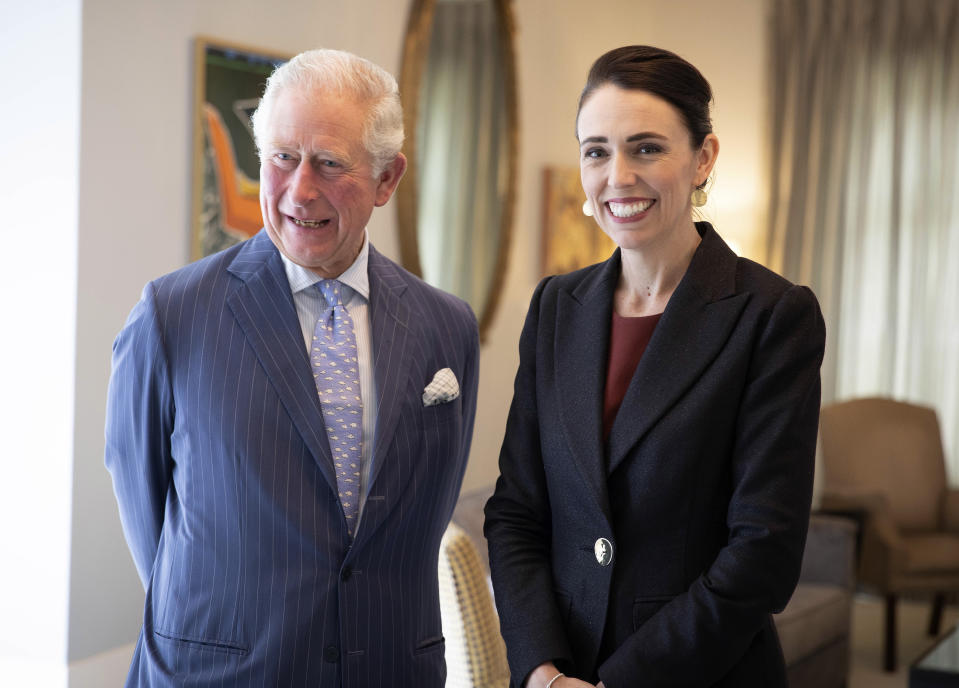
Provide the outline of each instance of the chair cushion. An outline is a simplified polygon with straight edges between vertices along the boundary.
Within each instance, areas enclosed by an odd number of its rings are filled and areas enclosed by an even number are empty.
[[[782,613],[773,615],[787,665],[791,664],[839,638],[849,635],[851,606],[852,601],[850,592],[839,586],[809,583],[801,583],[796,589],[788,605]]]
[[[903,539],[907,554],[904,565],[904,573],[920,573],[959,572],[959,536],[945,533],[904,535]]]

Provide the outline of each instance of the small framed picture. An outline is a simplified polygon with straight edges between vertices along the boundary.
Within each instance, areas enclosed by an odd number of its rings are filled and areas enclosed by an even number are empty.
[[[542,275],[548,275],[565,273],[605,260],[611,256],[617,246],[600,228],[592,218],[584,215],[582,209],[585,197],[580,181],[579,169],[572,167],[547,167],[544,171],[544,198],[542,244]]]
[[[192,240],[191,255],[194,260],[214,253],[253,235],[263,226],[259,200],[259,160],[253,137],[251,117],[258,104],[268,77],[276,67],[288,60],[289,56],[198,36],[195,40],[195,75],[193,165]]]

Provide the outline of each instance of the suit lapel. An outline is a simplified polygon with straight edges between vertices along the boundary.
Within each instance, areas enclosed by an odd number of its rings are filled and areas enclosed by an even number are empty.
[[[378,402],[372,461],[368,485],[372,487],[382,467],[401,413],[402,406],[408,395],[409,378],[415,338],[410,329],[410,308],[402,297],[407,286],[397,267],[370,246],[369,257],[370,312],[374,375]]]
[[[584,479],[590,486],[603,513],[609,515],[609,509],[602,433],[602,412],[613,293],[618,279],[620,262],[618,250],[613,256],[579,283],[575,289],[558,294],[556,321],[564,330],[557,329],[555,336],[556,379],[565,434],[574,459]]]
[[[281,258],[267,235],[262,231],[245,244],[229,267],[231,273],[243,281],[243,285],[228,297],[227,303],[301,437],[308,447],[326,480],[336,494],[336,480],[328,441],[325,435],[320,406],[289,285]]]
[[[735,294],[736,256],[707,224],[703,238],[686,273],[672,296],[635,372],[611,430],[609,440],[609,474],[613,472],[645,434],[700,377],[725,344],[749,298],[748,294]]]

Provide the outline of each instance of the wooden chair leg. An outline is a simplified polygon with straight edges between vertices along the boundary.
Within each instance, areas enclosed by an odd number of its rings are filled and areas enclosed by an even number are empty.
[[[930,615],[928,631],[928,636],[935,636],[939,633],[941,625],[942,614],[945,603],[945,593],[936,593],[934,596]]]
[[[884,670],[887,672],[896,672],[897,658],[896,638],[897,634],[896,613],[897,596],[893,594],[887,594],[885,600],[885,633],[884,656]]]

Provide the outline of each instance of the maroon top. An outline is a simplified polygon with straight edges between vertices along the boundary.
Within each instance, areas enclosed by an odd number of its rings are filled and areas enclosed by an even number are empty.
[[[662,314],[636,317],[624,317],[613,312],[610,333],[610,342],[607,373],[605,388],[603,414],[604,438],[608,439],[613,423],[636,368],[649,342]]]

